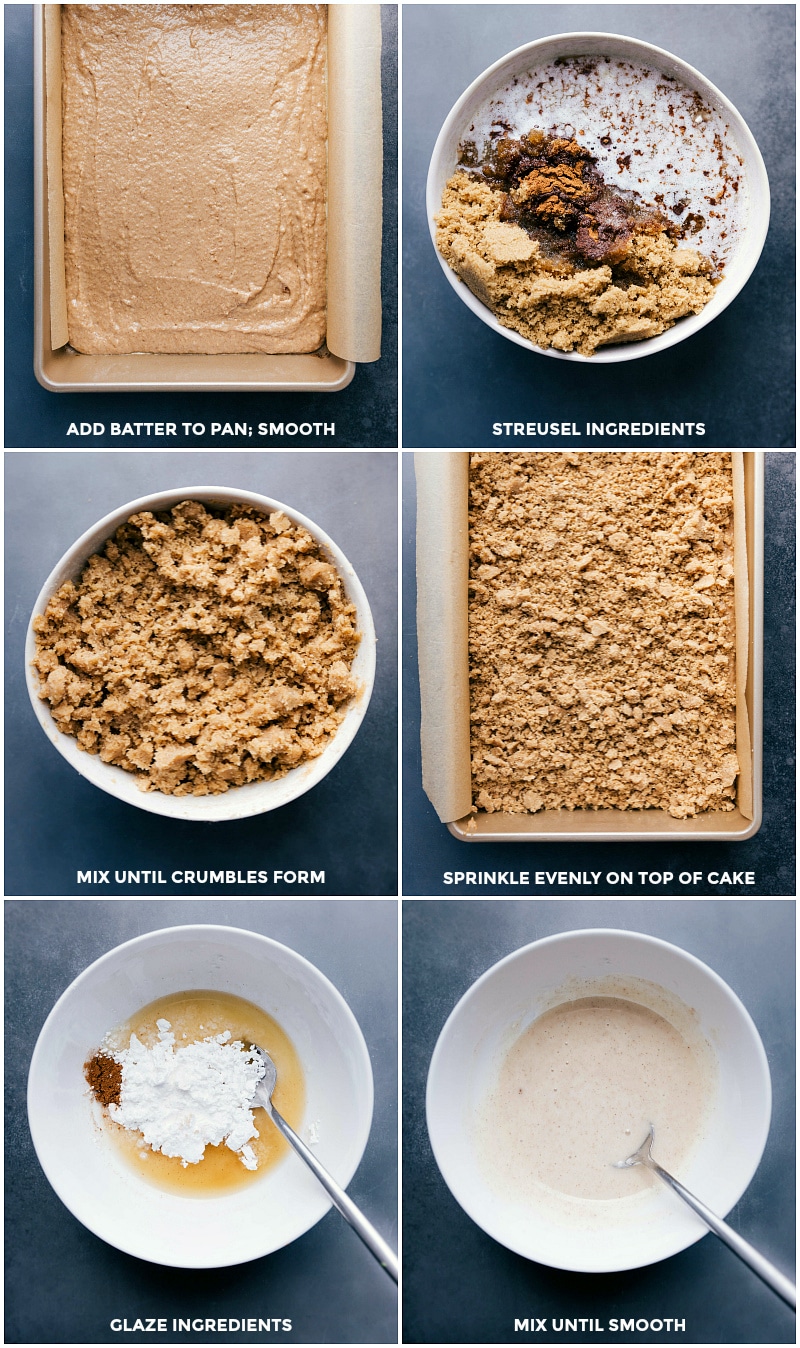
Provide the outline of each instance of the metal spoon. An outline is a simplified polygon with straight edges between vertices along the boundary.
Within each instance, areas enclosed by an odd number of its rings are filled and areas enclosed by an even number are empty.
[[[282,1116],[272,1102],[272,1096],[277,1080],[277,1068],[267,1051],[256,1045],[251,1045],[252,1051],[259,1056],[265,1067],[265,1075],[259,1080],[252,1101],[253,1107],[263,1107],[286,1140],[309,1167],[327,1192],[333,1203],[396,1284],[398,1280],[398,1263],[396,1255],[347,1194],[337,1183]]]
[[[652,1157],[651,1150],[654,1139],[654,1128],[651,1124],[649,1133],[639,1148],[623,1161],[613,1163],[616,1168],[626,1168],[642,1164],[652,1171],[681,1197],[687,1204],[723,1242],[792,1308],[796,1308],[796,1289],[794,1284],[762,1255],[688,1190]]]

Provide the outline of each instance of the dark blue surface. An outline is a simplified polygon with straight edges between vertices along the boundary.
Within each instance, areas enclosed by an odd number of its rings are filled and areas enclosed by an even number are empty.
[[[370,1141],[348,1191],[393,1247],[397,1248],[397,926],[395,901],[307,902],[164,901],[100,902],[44,900],[6,903],[6,1216],[10,1238],[6,1250],[6,1343],[265,1343],[264,1333],[181,1334],[111,1333],[108,1322],[114,1317],[230,1317],[290,1317],[294,1330],[270,1335],[270,1340],[304,1343],[396,1343],[397,1290],[335,1210],[299,1240],[263,1259],[231,1268],[196,1271],[160,1267],[126,1255],[93,1235],[68,1212],[49,1185],[36,1159],[27,1123],[25,1098],[28,1069],[38,1033],[53,1004],[74,978],[108,950],[147,931],[182,924],[209,923],[239,927],[266,935],[295,949],[329,977],[351,1007],[366,1039],[374,1076],[375,1102]]]
[[[766,454],[765,491],[764,702],[764,805],[762,827],[753,838],[737,843],[467,843],[454,838],[440,822],[422,789],[419,741],[419,694],[415,616],[416,595],[414,550],[415,492],[412,454],[403,454],[403,593],[403,893],[413,896],[466,893],[509,894],[509,886],[484,886],[466,891],[463,886],[445,885],[443,872],[461,870],[595,871],[624,870],[679,873],[683,871],[754,871],[755,886],[710,884],[707,880],[695,885],[635,883],[635,893],[656,895],[755,894],[770,896],[795,895],[794,773],[795,769],[795,453]],[[547,885],[513,889],[513,893],[585,894],[585,885]]]
[[[397,793],[396,582],[397,456],[394,452],[332,453],[99,453],[10,453],[6,455],[7,637],[6,672],[6,895],[257,893],[397,895]],[[307,515],[329,533],[351,562],[368,596],[378,637],[376,685],[365,719],[348,752],[325,779],[304,796],[272,813],[229,823],[207,824],[159,817],[117,800],[81,778],[50,744],[35,719],[25,687],[23,651],[26,628],[37,594],[55,563],[80,534],[109,511],[148,492],[203,482],[260,491]],[[118,869],[160,869],[167,879],[172,868],[326,870],[325,885],[185,886],[142,884],[94,888],[76,884],[78,869]]]
[[[67,440],[66,432],[71,421],[176,421],[179,434],[170,446],[225,448],[235,442],[210,435],[185,439],[180,424],[184,419],[203,423],[245,421],[336,422],[336,435],[319,440],[324,448],[396,447],[397,439],[397,10],[395,5],[382,5],[383,20],[384,226],[382,273],[383,333],[381,360],[357,367],[352,383],[339,394],[151,393],[54,394],[40,387],[33,374],[33,169],[32,5],[5,5],[4,9],[6,78],[6,186],[5,229],[6,292],[5,445],[16,448],[61,446],[153,447],[153,439],[113,439],[108,435]],[[307,437],[271,437],[268,447],[310,446]]]
[[[733,1228],[791,1276],[794,1250],[794,991],[795,906],[792,901],[643,902],[598,899],[585,901],[499,901],[404,902],[403,911],[403,1127],[404,1343],[481,1343],[795,1343],[795,1317],[779,1299],[710,1234],[679,1255],[647,1268],[609,1275],[571,1274],[530,1262],[499,1245],[470,1220],[447,1189],[433,1158],[425,1124],[424,1095],[431,1054],[448,1014],[478,976],[510,951],[556,932],[592,927],[622,928],[647,933],[677,944],[711,966],[737,992],[755,1021],[767,1053],[773,1084],[773,1117],[764,1157],[753,1181],[728,1218]],[[514,1332],[515,1317],[598,1317],[605,1326],[609,1317],[686,1318],[686,1331],[573,1335]]]
[[[493,422],[576,422],[583,433],[586,421],[705,422],[705,439],[685,436],[657,439],[548,437],[547,446],[616,445],[775,448],[795,445],[794,400],[794,5],[565,5],[413,5],[403,9],[403,444],[407,447],[522,447],[543,441],[492,437]],[[463,304],[442,273],[430,239],[425,210],[425,180],[434,143],[447,114],[462,92],[486,67],[519,45],[550,34],[585,30],[619,33],[651,41],[690,63],[720,88],[744,116],[760,147],[769,175],[772,205],[770,230],[761,259],[743,292],[704,330],[664,353],[612,366],[578,365],[530,353],[490,330]]]

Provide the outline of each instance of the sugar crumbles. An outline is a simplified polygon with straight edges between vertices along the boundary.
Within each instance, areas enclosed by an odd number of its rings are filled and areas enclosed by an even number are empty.
[[[665,809],[675,818],[734,807],[738,764],[735,745],[735,663],[732,466],[730,453],[671,453],[475,453],[471,456],[469,641],[473,802],[480,810],[530,813],[546,809]]]
[[[61,586],[34,622],[37,652],[33,663],[41,678],[40,697],[48,702],[56,725],[87,751],[136,775],[140,789],[179,796],[217,794],[245,783],[279,777],[302,762],[319,756],[338,728],[356,688],[350,670],[359,640],[354,610],[336,570],[313,537],[281,512],[265,515],[244,504],[225,507],[186,501],[165,512],[134,514],[87,563],[80,577]]]

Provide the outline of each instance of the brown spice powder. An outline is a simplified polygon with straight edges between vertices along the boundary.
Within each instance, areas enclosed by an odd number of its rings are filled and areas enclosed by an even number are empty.
[[[98,1051],[84,1066],[84,1075],[98,1102],[102,1105],[119,1104],[122,1075],[121,1064],[104,1052]]]
[[[482,173],[492,187],[505,193],[500,213],[501,219],[519,225],[540,244],[546,254],[551,252],[578,267],[588,262],[617,265],[626,259],[634,232],[656,234],[678,230],[659,214],[644,208],[636,193],[623,193],[605,180],[594,159],[576,140],[534,129],[518,140],[507,137],[492,145]]]

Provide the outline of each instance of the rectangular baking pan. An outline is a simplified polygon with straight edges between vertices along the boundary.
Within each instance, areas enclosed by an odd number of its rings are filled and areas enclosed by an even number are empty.
[[[51,341],[49,228],[46,138],[47,86],[45,63],[45,5],[34,6],[34,373],[40,385],[53,392],[148,391],[218,391],[339,392],[352,381],[357,362],[333,354],[325,348],[306,354],[157,354],[83,355],[66,344],[53,351]],[[378,116],[378,158],[380,154],[380,120]],[[380,201],[376,205],[379,219]]]
[[[751,737],[753,818],[747,818],[737,806],[733,811],[715,811],[677,820],[664,810],[548,810],[533,814],[487,813],[482,810],[446,824],[452,836],[466,842],[539,841],[575,842],[678,841],[740,841],[752,837],[759,829],[762,816],[762,759],[763,623],[764,456],[762,451],[744,452],[745,516],[749,588],[749,629],[746,697]],[[419,558],[418,569],[423,575],[425,558]]]

